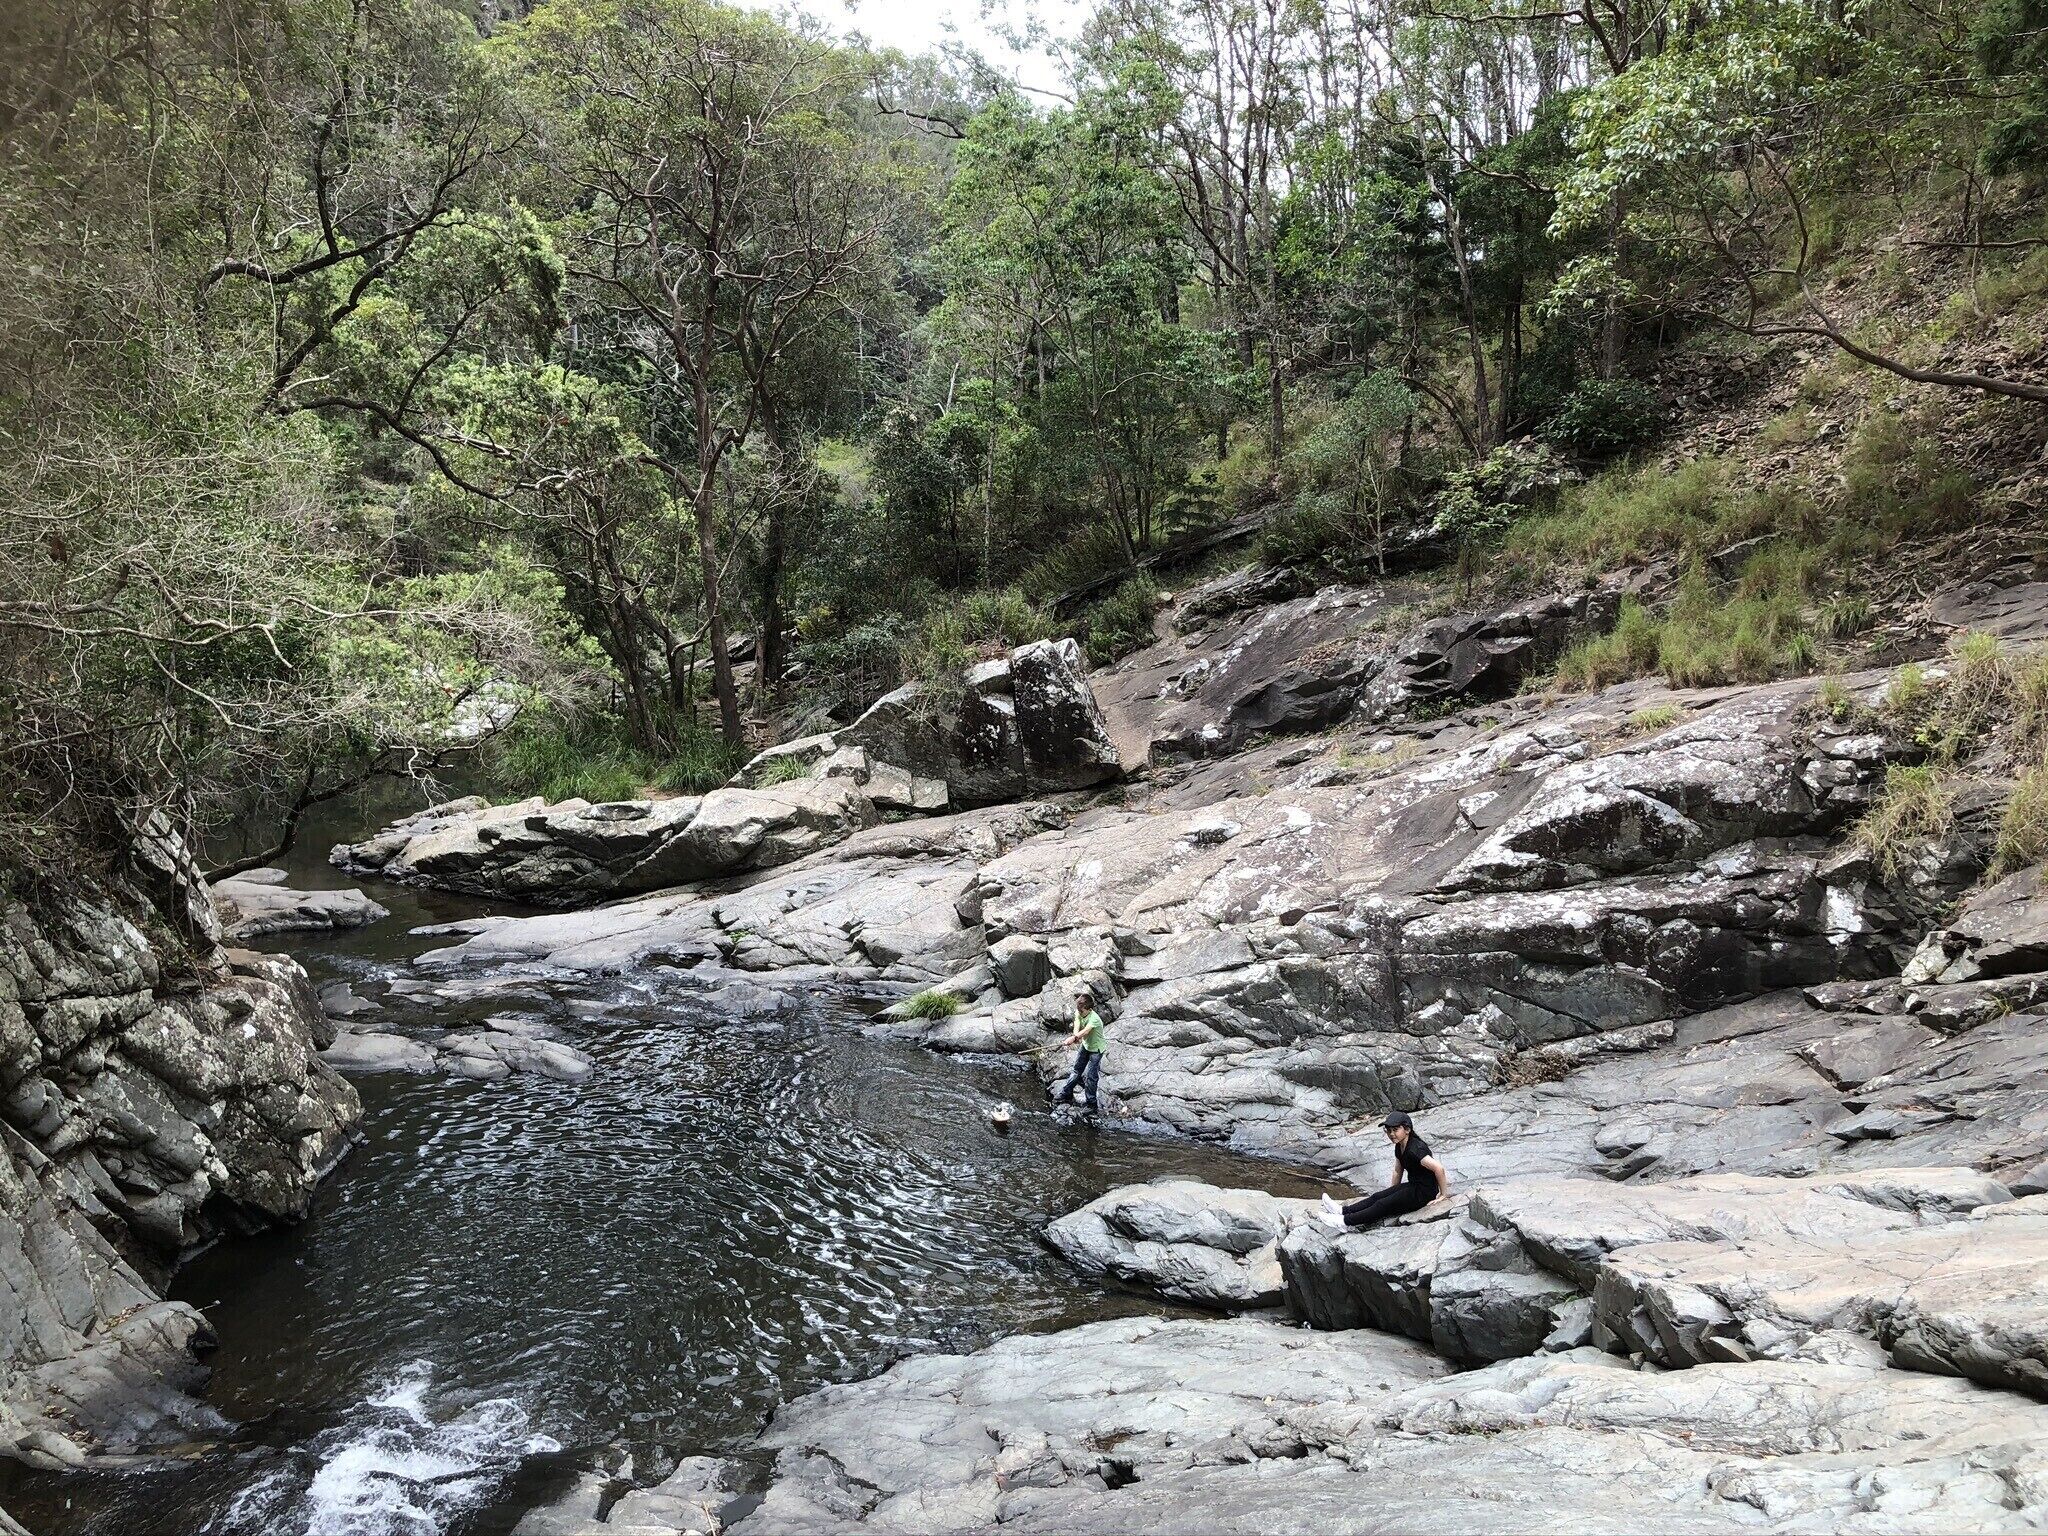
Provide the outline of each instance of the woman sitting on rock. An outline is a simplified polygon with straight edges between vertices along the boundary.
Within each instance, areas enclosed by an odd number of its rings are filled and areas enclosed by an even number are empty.
[[[1448,1176],[1443,1166],[1413,1127],[1410,1115],[1393,1110],[1383,1120],[1383,1129],[1394,1147],[1395,1165],[1388,1187],[1342,1207],[1326,1193],[1322,1198],[1321,1216],[1327,1225],[1339,1231],[1364,1228],[1420,1209],[1448,1194]]]

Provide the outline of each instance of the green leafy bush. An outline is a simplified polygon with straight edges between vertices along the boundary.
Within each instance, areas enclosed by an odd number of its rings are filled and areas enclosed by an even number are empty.
[[[1435,501],[1438,524],[1462,544],[1469,545],[1495,537],[1524,517],[1545,515],[1555,504],[1561,489],[1571,475],[1548,448],[1511,445],[1496,449],[1479,465],[1454,471]]]
[[[1649,440],[1660,424],[1662,413],[1654,391],[1639,381],[1624,378],[1609,380],[1589,380],[1575,387],[1540,428],[1539,435],[1554,447],[1581,460],[1605,460],[1633,450]]]

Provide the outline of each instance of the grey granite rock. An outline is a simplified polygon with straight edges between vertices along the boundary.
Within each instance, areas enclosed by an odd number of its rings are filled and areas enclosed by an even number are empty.
[[[872,1381],[825,1389],[786,1408],[763,1442],[777,1457],[765,1501],[733,1529],[746,1536],[829,1530],[960,1532],[995,1529],[1067,1533],[1409,1531],[1446,1534],[1508,1529],[1628,1531],[2028,1529],[2041,1513],[2048,1408],[1962,1381],[1881,1369],[1872,1361],[1776,1362],[1652,1374],[1588,1352],[1508,1362],[1450,1377],[1399,1341],[1366,1332],[1316,1334],[1243,1319],[1209,1324],[1137,1320],[1004,1341],[977,1355],[913,1359]]]
[[[1174,1300],[1230,1311],[1278,1306],[1285,1291],[1277,1251],[1281,1237],[1308,1220],[1315,1202],[1274,1196],[1258,1190],[1217,1188],[1187,1179],[1121,1187],[1050,1223],[1046,1236],[1054,1248],[1081,1272],[1106,1276]]]
[[[358,890],[296,890],[283,884],[283,870],[261,869],[215,883],[212,890],[220,911],[223,934],[228,940],[240,942],[256,937],[285,932],[337,932],[365,926],[389,915],[388,910]]]
[[[231,1228],[257,1228],[303,1216],[319,1181],[346,1150],[360,1109],[354,1091],[315,1055],[332,1030],[303,971],[290,959],[219,949],[210,896],[174,883],[197,878],[161,828],[146,877],[109,879],[35,906],[0,901],[0,1294],[0,1452],[49,1467],[219,1431],[221,1420],[187,1395],[204,1378],[194,1356],[212,1341],[204,1320],[187,1305],[158,1300],[157,1289],[180,1253]]]

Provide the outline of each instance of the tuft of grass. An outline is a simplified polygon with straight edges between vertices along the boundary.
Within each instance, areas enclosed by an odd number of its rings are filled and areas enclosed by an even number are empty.
[[[1950,772],[1937,765],[1891,766],[1878,799],[1857,825],[1852,836],[1856,845],[1869,855],[1885,879],[1896,879],[1914,853],[1950,830],[1954,823],[1955,788]]]
[[[2048,854],[2048,764],[2039,764],[2021,773],[2003,810],[1996,836],[1991,874],[1998,878],[2040,861]]]
[[[1627,718],[1626,727],[1630,734],[1648,734],[1666,729],[1675,724],[1682,717],[1683,711],[1675,704],[1667,703],[1638,709]]]
[[[1123,582],[1111,595],[1089,609],[1085,621],[1085,650],[1092,665],[1104,666],[1153,642],[1153,622],[1161,588],[1149,572],[1138,572]]]
[[[1934,688],[1924,667],[1917,663],[1908,663],[1894,670],[1879,704],[1879,714],[1889,722],[1904,727],[1917,727],[1931,709],[1934,701]]]
[[[763,788],[809,778],[815,765],[792,755],[773,759],[761,772],[757,780],[757,786]]]
[[[1818,698],[1819,710],[1829,719],[1838,724],[1875,724],[1878,717],[1841,679],[1831,677],[1823,681]]]
[[[1869,629],[1873,619],[1872,605],[1868,597],[1858,594],[1837,596],[1822,607],[1817,626],[1820,633],[1829,639],[1844,640]]]
[[[2029,653],[2015,659],[2012,670],[2011,731],[2016,754],[2023,760],[2040,760],[2048,749],[2048,650]]]
[[[964,1005],[961,999],[949,992],[936,989],[928,989],[915,995],[904,1004],[904,1012],[908,1017],[923,1020],[938,1020],[952,1017],[960,1011]]]

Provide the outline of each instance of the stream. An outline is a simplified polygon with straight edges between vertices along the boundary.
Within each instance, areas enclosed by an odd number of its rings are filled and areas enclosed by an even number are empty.
[[[860,1015],[833,999],[803,996],[777,1014],[734,1017],[674,972],[451,999],[445,973],[415,974],[413,956],[449,941],[410,931],[491,910],[460,898],[344,879],[320,861],[327,844],[316,829],[287,867],[299,887],[363,884],[393,915],[351,935],[276,937],[323,984],[345,980],[377,1005],[376,1027],[429,1027],[507,1014],[542,1023],[596,1064],[580,1085],[522,1074],[497,1083],[401,1074],[360,1075],[364,1138],[299,1228],[224,1242],[184,1265],[170,1294],[204,1308],[220,1339],[208,1401],[238,1427],[223,1441],[141,1469],[55,1476],[0,1463],[0,1504],[38,1536],[495,1536],[585,1467],[629,1462],[636,1480],[653,1481],[681,1455],[744,1449],[780,1403],[826,1383],[872,1375],[905,1354],[972,1349],[1003,1335],[1164,1308],[1075,1277],[1040,1241],[1044,1222],[1120,1184],[1174,1173],[1298,1194],[1320,1187],[1282,1167],[1210,1147],[1055,1119],[1034,1079],[1013,1064],[948,1058],[860,1033]],[[1001,1099],[1017,1104],[1016,1124],[998,1136],[986,1111]]]

